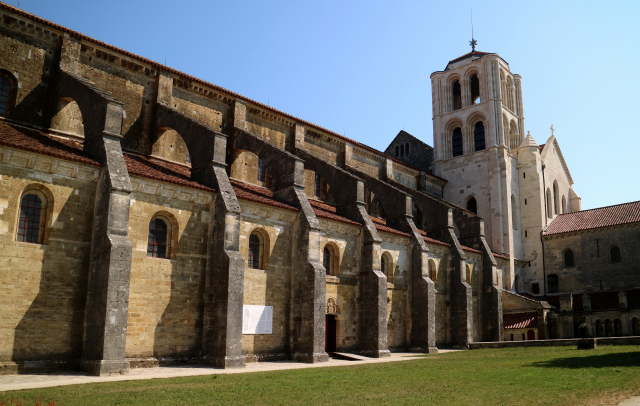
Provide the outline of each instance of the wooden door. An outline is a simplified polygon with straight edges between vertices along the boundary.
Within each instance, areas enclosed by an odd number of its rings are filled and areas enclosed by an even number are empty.
[[[535,331],[533,330],[528,330],[527,335],[527,340],[535,340]]]
[[[326,315],[326,324],[325,347],[325,352],[336,352],[336,321],[334,315]]]

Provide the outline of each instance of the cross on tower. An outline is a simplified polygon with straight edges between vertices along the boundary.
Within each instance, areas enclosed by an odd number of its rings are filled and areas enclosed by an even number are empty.
[[[475,52],[475,46],[477,45],[477,41],[472,37],[472,40],[468,42],[470,43],[470,46],[472,46],[472,52]]]
[[[552,124],[550,128],[551,129],[552,137],[554,134],[554,128]]]

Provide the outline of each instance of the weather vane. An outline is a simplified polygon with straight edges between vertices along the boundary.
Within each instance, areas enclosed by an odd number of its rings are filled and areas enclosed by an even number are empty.
[[[475,46],[477,45],[477,41],[474,39],[473,28],[472,10],[471,8],[471,17],[472,35],[472,40],[468,42],[472,48],[472,52],[475,52]]]

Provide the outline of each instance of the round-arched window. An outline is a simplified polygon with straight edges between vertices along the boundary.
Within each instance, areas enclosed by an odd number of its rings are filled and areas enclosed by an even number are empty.
[[[475,214],[477,214],[477,202],[475,198],[473,197],[471,197],[467,202],[467,210]]]
[[[46,199],[44,195],[37,191],[28,191],[23,194],[20,203],[20,209],[19,218],[16,236],[16,240],[22,242],[34,243],[38,244],[42,243],[44,232],[44,227],[46,216]]]
[[[170,229],[169,222],[162,218],[154,217],[149,224],[148,237],[148,244],[147,255],[156,258],[169,258],[170,234],[169,236]]]

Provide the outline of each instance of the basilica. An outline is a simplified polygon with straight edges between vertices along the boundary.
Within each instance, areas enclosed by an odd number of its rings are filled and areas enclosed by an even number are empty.
[[[92,38],[0,2],[0,374],[79,369],[93,375],[124,374],[131,368],[187,363],[237,369],[249,362],[289,359],[313,363],[326,361],[337,352],[384,358],[393,350],[435,353],[440,348],[469,348],[471,342],[568,338],[581,334],[577,326],[587,322],[593,335],[618,336],[640,335],[640,201],[584,211],[553,129],[541,145],[525,129],[521,78],[498,53],[472,52],[452,60],[431,75],[434,140],[420,140],[401,130],[384,152],[195,77]]]

